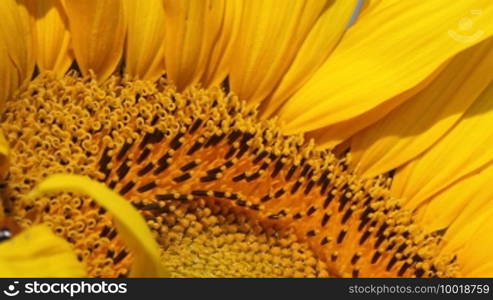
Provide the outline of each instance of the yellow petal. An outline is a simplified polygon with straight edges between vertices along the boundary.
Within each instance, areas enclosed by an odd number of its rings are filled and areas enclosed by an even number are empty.
[[[316,73],[286,104],[280,112],[280,118],[286,123],[284,129],[286,133],[306,132],[349,120],[365,113],[386,102],[395,101],[394,97],[416,86],[456,54],[486,39],[493,34],[493,2],[486,0],[444,2],[443,0],[389,0],[381,2],[386,6],[380,9],[376,8],[359,19],[346,33],[340,44],[326,62]]]
[[[431,200],[424,203],[417,207],[407,207],[416,211],[416,219],[427,232],[431,232],[442,229],[447,228],[447,237],[453,238],[457,236],[459,231],[463,230],[466,223],[470,223],[473,220],[483,211],[493,210],[493,189],[489,188],[493,179],[493,167],[490,166],[480,172],[470,175],[449,187],[432,198]]]
[[[74,253],[70,244],[61,238],[56,236],[49,228],[42,225],[36,225],[20,233],[10,240],[0,243],[0,277],[84,277],[86,274],[84,266],[78,261]]]
[[[220,60],[224,57],[230,41],[230,37],[234,35],[234,23],[237,19],[238,2],[234,1],[214,0],[185,0],[181,1],[171,0],[164,0],[166,30],[165,37],[165,60],[167,75],[176,85],[179,90],[196,83],[204,76],[208,82],[224,79],[215,76],[225,75],[223,64]],[[214,71],[217,65],[222,67]],[[214,66],[208,67],[213,62]]]
[[[46,193],[61,191],[81,193],[90,196],[100,205],[112,214],[118,231],[133,254],[135,258],[131,271],[130,276],[135,277],[157,277],[166,276],[160,261],[159,249],[144,219],[132,205],[118,194],[108,188],[103,184],[92,180],[85,176],[58,174],[50,176],[43,181],[30,193],[29,197],[38,197]]]
[[[64,11],[60,0],[40,0],[36,1],[24,0],[25,5],[26,5],[33,20],[33,40],[34,54],[37,65],[41,71],[48,70],[53,71],[58,75],[63,75],[70,66],[73,58],[69,49],[70,45],[70,35],[68,29],[68,21]]]
[[[492,258],[490,254],[492,252],[486,252],[486,256],[481,259],[485,259],[486,260],[481,262],[481,263],[470,270],[465,269],[462,273],[464,277],[469,278],[491,278],[493,275],[493,262]],[[488,245],[490,250],[493,245],[491,241]],[[485,249],[484,248],[480,250],[484,253]],[[472,249],[472,251],[476,251],[478,249]],[[459,263],[461,262],[460,260]]]
[[[445,64],[426,79],[415,87],[393,98],[392,101],[388,101],[381,105],[361,115],[346,121],[340,122],[331,126],[325,127],[305,133],[309,137],[316,136],[317,148],[320,149],[326,149],[335,147],[359,131],[371,125],[378,120],[385,117],[390,112],[398,105],[417,94],[421,90],[433,81],[447,64]]]
[[[234,42],[239,33],[239,29],[241,18],[243,1],[237,0],[228,0],[224,2],[224,11],[220,30],[214,37],[213,33],[216,28],[208,26],[208,32],[207,36],[208,40],[205,44],[213,42],[213,45],[210,51],[210,57],[207,62],[200,82],[203,86],[208,87],[214,85],[219,85],[226,77],[230,69],[231,61],[236,51]],[[216,18],[220,18],[215,14],[209,14],[208,21],[206,22],[217,22]]]
[[[33,46],[33,37],[32,24],[28,9],[24,3],[24,2],[20,0],[16,0],[17,8],[19,16],[19,24],[21,31],[23,35],[23,38],[16,37],[17,43],[24,44],[26,49],[25,52],[18,53],[17,55],[22,55],[21,62],[22,60],[22,64],[19,70],[20,73],[21,85],[27,85],[30,81],[32,77],[34,71],[35,63],[34,51]]]
[[[397,197],[402,198],[407,201],[406,206],[411,207],[416,207],[461,178],[479,170],[493,161],[493,152],[489,150],[493,145],[493,132],[489,129],[493,127],[493,82],[486,89],[481,95],[470,107],[455,127],[446,135],[428,150],[401,168],[396,172],[392,186],[392,193]]]
[[[465,239],[466,243],[463,248],[455,252],[458,257],[457,262],[461,268],[461,274],[465,277],[493,277],[493,256],[491,250],[493,246],[493,236],[491,233],[493,230],[493,222],[491,222],[493,214],[490,210],[489,212],[476,217],[483,222],[476,226],[477,229]]]
[[[0,38],[0,112],[4,111],[3,110],[5,101],[10,98],[14,91],[18,88],[20,84],[19,75],[17,69],[15,65],[10,58],[5,44],[3,42]]]
[[[288,72],[287,76],[276,97],[280,102],[290,96],[299,85],[298,80],[302,80],[313,72],[330,53],[334,45],[347,25],[357,1],[340,1],[336,4],[332,1],[317,1],[301,0],[295,1],[273,0],[251,0],[244,3],[238,38],[235,42],[236,53],[233,58],[230,75],[231,88],[240,98],[248,101],[252,104],[258,104],[269,96],[281,82],[284,75]],[[272,107],[269,112],[276,108]]]
[[[458,55],[440,74],[436,80],[417,95],[390,113],[381,120],[352,137],[351,151],[353,156],[352,162],[356,167],[357,171],[365,176],[372,177],[387,172],[404,164],[430,147],[452,127],[493,79],[493,39],[488,40]]]
[[[88,74],[92,69],[99,80],[103,80],[110,76],[115,70],[121,59],[126,29],[125,26],[125,17],[122,1],[106,0],[70,0],[64,2],[69,21],[69,26],[75,58],[83,74]]]
[[[0,1],[0,96],[0,108],[3,108],[3,102],[13,94],[16,89],[31,78],[34,66],[31,45],[32,40],[27,11],[22,5],[17,5],[16,1],[12,0]]]
[[[493,245],[493,241],[490,237],[493,212],[493,190],[490,183],[493,179],[493,166],[489,165],[482,171],[466,177],[432,198],[432,200],[422,204],[418,207],[408,207],[417,210],[416,220],[426,232],[432,232],[438,230],[446,229],[443,239],[442,253],[450,255],[457,255],[457,262],[460,268],[460,275],[466,277],[493,277],[493,265],[487,263],[493,260],[491,249]]]
[[[357,1],[335,1],[328,3],[307,35],[296,54],[294,56],[293,61],[289,63],[286,71],[282,72],[282,68],[287,66],[281,65],[278,73],[272,74],[274,80],[281,80],[278,84],[273,84],[270,88],[269,94],[273,93],[262,107],[262,117],[266,118],[270,116],[296,91],[308,80],[329,56],[339,41],[344,32],[355,9]],[[274,48],[270,50],[274,56],[278,55],[283,59],[288,59],[284,56],[290,53],[291,49],[285,49],[287,53],[283,53],[275,45]],[[292,37],[285,37],[297,40],[295,35],[300,33],[292,33]],[[255,89],[255,85],[251,85],[249,89]],[[256,67],[263,68],[261,65]],[[252,55],[247,52],[246,55]]]
[[[125,72],[131,75],[142,79],[151,80],[155,80],[164,73],[164,36],[165,30],[164,9],[162,0],[148,0],[144,1],[134,0],[125,0],[125,10],[127,14],[128,25],[126,42],[125,65]]]
[[[361,9],[360,18],[366,17],[366,15],[375,13],[379,10],[386,8],[387,6],[392,5],[396,2],[392,1],[382,0],[363,0],[363,4]]]
[[[467,220],[458,221],[455,230],[451,226],[449,234],[448,230],[443,238],[446,244],[441,253],[451,253],[457,255],[457,262],[459,266],[462,277],[493,277],[493,253],[491,250],[493,246],[493,236],[491,233],[493,230],[493,211],[490,204],[490,209],[479,212]]]

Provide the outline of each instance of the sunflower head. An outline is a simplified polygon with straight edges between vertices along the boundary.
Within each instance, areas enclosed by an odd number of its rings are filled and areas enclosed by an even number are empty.
[[[478,233],[489,226],[491,193],[480,192],[490,177],[493,156],[475,145],[493,142],[491,134],[478,129],[491,125],[493,65],[492,1],[476,0],[445,5],[443,0],[330,1],[292,0],[151,0],[25,1],[3,0],[0,17],[0,173],[5,177],[1,185],[0,226],[0,266],[0,275],[104,276],[297,277],[445,277],[489,274],[489,265],[483,266],[471,253],[484,253],[466,242],[468,237],[479,237],[483,246],[492,242]],[[59,269],[43,267],[56,259],[66,262]]]

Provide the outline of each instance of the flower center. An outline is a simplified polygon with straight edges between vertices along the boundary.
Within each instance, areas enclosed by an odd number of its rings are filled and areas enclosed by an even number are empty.
[[[410,213],[400,209],[399,201],[388,196],[386,180],[362,180],[350,173],[345,159],[337,158],[328,151],[317,151],[300,136],[282,136],[274,121],[258,121],[256,113],[233,95],[226,95],[219,89],[202,90],[194,88],[178,94],[164,79],[156,83],[114,77],[101,84],[89,77],[81,78],[73,74],[59,79],[41,73],[17,99],[9,101],[3,117],[2,128],[12,148],[11,166],[4,192],[7,212],[24,228],[36,223],[47,223],[61,236],[73,243],[78,255],[93,276],[126,276],[133,255],[126,250],[112,223],[111,216],[86,197],[67,193],[32,201],[25,196],[42,178],[53,173],[71,173],[82,174],[101,181],[130,201],[144,216],[162,248],[162,262],[177,276],[381,276],[451,276],[457,268],[448,258],[436,256],[440,236],[423,234],[413,223]]]

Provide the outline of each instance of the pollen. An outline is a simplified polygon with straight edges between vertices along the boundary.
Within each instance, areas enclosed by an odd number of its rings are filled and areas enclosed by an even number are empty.
[[[161,248],[162,262],[176,277],[446,277],[456,275],[457,268],[452,257],[438,256],[439,234],[425,234],[413,222],[413,214],[400,208],[399,201],[388,196],[388,178],[360,179],[348,170],[348,157],[337,157],[329,151],[319,151],[301,136],[283,136],[275,120],[259,121],[255,109],[219,88],[203,89],[196,87],[179,94],[164,78],[155,83],[115,76],[102,83],[71,73],[61,79],[44,73],[32,81],[28,88],[7,104],[1,126],[12,149],[10,168],[2,189],[6,213],[23,228],[39,223],[46,223],[60,236],[70,242],[91,276],[110,277],[127,276],[133,257],[120,238],[109,213],[85,196],[63,193],[34,200],[25,195],[46,176],[55,173],[72,173],[86,175],[105,184],[128,200],[143,215]]]

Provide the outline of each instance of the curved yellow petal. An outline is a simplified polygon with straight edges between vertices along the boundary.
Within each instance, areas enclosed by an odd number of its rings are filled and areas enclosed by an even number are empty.
[[[13,0],[0,1],[0,110],[3,106],[3,102],[7,99],[24,83],[31,78],[34,66],[34,62],[32,54],[32,40],[27,11],[25,7],[21,5],[17,5],[17,2]]]
[[[49,70],[54,72],[58,75],[63,75],[71,65],[73,58],[72,52],[70,50],[70,35],[68,29],[68,20],[62,5],[61,0],[40,0],[36,1],[24,0],[24,2],[27,7],[33,21],[33,43],[35,60],[37,65],[41,71]]]
[[[135,259],[131,271],[130,276],[135,277],[159,277],[167,275],[162,266],[160,261],[159,248],[152,235],[145,221],[135,208],[118,194],[108,188],[103,184],[92,180],[85,176],[75,175],[56,174],[48,177],[37,186],[29,195],[31,197],[37,197],[43,194],[52,192],[63,191],[80,193],[88,195],[93,198],[96,202],[112,214],[118,231],[121,235],[126,244],[134,255]]]
[[[415,220],[427,233],[446,229],[443,239],[441,252],[448,255],[457,255],[457,262],[460,268],[460,275],[464,277],[491,277],[493,273],[493,265],[489,263],[493,258],[491,250],[493,243],[491,238],[493,210],[493,189],[491,189],[491,183],[493,179],[493,165],[489,165],[479,172],[468,176],[454,184],[435,196],[431,200],[409,208],[416,210]]]
[[[131,75],[142,79],[151,80],[155,80],[165,73],[164,64],[164,36],[165,32],[164,9],[162,0],[148,0],[144,1],[136,0],[126,0],[124,1],[128,24],[126,42],[125,65],[125,72]]]
[[[476,213],[473,217],[466,220],[456,221],[446,233],[443,238],[445,243],[442,253],[453,254],[457,255],[457,262],[460,268],[461,277],[493,277],[493,253],[491,250],[493,247],[493,236],[491,233],[493,230],[493,211],[490,204],[489,209]]]
[[[280,69],[278,74],[271,74],[280,77],[274,80],[280,80],[278,84],[273,84],[270,88],[269,94],[273,94],[266,99],[266,103],[262,105],[261,115],[264,119],[273,115],[282,105],[285,101],[299,89],[308,80],[330,55],[345,31],[357,4],[356,1],[335,1],[328,3],[307,35],[285,72]],[[277,54],[286,60],[285,53],[278,52]],[[276,46],[271,50],[275,56],[275,51],[279,51]],[[255,89],[253,85],[249,87]],[[295,40],[296,36],[291,37]],[[287,51],[292,49],[284,49]],[[294,35],[299,33],[295,32]]]
[[[110,76],[115,70],[120,61],[123,51],[123,45],[126,31],[125,24],[125,17],[123,1],[107,0],[71,0],[63,2],[68,17],[73,49],[76,60],[84,76],[92,69],[99,80],[103,80]]]
[[[166,30],[165,37],[165,62],[167,75],[176,85],[179,90],[196,83],[204,76],[208,82],[224,79],[215,76],[226,75],[222,67],[216,71],[222,71],[216,74],[215,67],[223,64],[221,59],[227,59],[226,53],[230,39],[235,34],[233,31],[239,2],[235,1],[213,0],[184,0],[180,1],[170,0],[164,0]],[[213,62],[214,66],[208,67]]]
[[[392,98],[416,86],[451,58],[462,51],[486,39],[493,34],[493,2],[486,0],[443,2],[442,0],[390,0],[382,1],[384,8],[374,10],[361,17],[346,33],[340,44],[324,64],[315,74],[286,104],[280,111],[280,119],[285,122],[284,129],[285,133],[297,133],[310,131],[349,120],[365,113],[384,103],[394,100]]]
[[[436,80],[418,94],[391,112],[381,120],[352,137],[351,149],[352,161],[358,172],[369,178],[389,171],[402,165],[423,152],[431,146],[449,130],[459,119],[493,79],[493,39],[488,40],[458,55],[440,74]]]
[[[69,243],[57,236],[47,227],[43,225],[37,225],[23,231],[10,240],[0,243],[0,277],[11,277],[15,278],[22,277],[84,277],[86,274],[84,266],[78,260]]]
[[[490,129],[493,125],[493,82],[486,89],[481,95],[470,107],[455,127],[428,150],[401,168],[396,172],[392,186],[392,193],[397,197],[404,199],[407,207],[416,207],[431,197],[465,176],[477,171],[493,161],[493,152],[489,150],[493,145],[493,133]]]
[[[416,220],[426,232],[431,232],[447,228],[447,238],[453,239],[458,236],[458,231],[463,230],[465,224],[475,219],[481,212],[493,209],[493,191],[490,187],[493,176],[493,167],[489,166],[480,172],[468,176],[454,184],[425,202],[416,207],[407,207],[416,211]]]
[[[322,1],[300,0],[293,1],[275,0],[245,0],[238,37],[235,42],[236,52],[232,61],[230,76],[231,89],[243,100],[247,100],[252,104],[258,104],[274,92],[277,86],[281,85],[277,95],[271,102],[275,107],[269,108],[269,113],[276,109],[277,101],[283,101],[299,87],[300,83],[313,72],[330,53],[348,23],[357,1]],[[285,81],[280,82],[286,74]]]
[[[312,131],[306,133],[307,137],[316,136],[317,149],[327,149],[332,148],[347,140],[356,133],[369,126],[378,120],[385,117],[388,114],[398,105],[419,93],[419,91],[430,84],[447,64],[444,65],[422,82],[415,87],[393,98],[392,101],[388,101],[361,115],[346,121],[340,122],[339,123]]]

